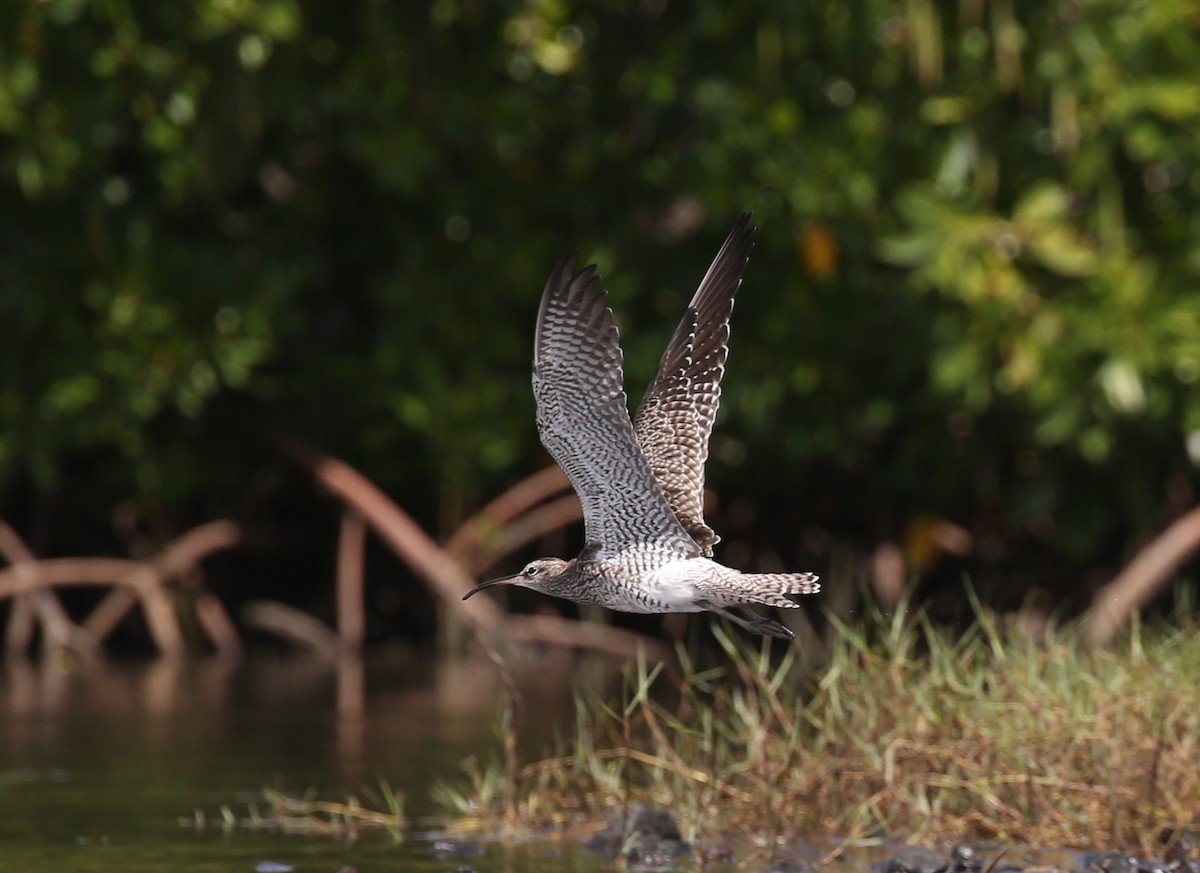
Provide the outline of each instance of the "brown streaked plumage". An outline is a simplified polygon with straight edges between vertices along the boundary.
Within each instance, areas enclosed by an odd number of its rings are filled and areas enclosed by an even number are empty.
[[[575,255],[561,257],[552,271],[541,300],[535,336],[533,385],[537,408],[537,425],[543,444],[566,473],[582,502],[587,544],[574,561],[549,558],[531,562],[518,574],[476,585],[464,598],[494,584],[515,584],[582,603],[597,603],[617,610],[642,613],[715,611],[753,632],[788,639],[795,637],[786,627],[754,613],[746,604],[757,603],[787,608],[798,606],[785,595],[817,593],[819,588],[815,574],[745,574],[711,560],[712,547],[719,539],[703,520],[704,465],[718,404],[729,335],[728,321],[752,243],[747,214],[741,216],[707,272],[666,349],[656,375],[633,423],[628,414],[617,329],[594,265],[574,273]]]
[[[720,538],[703,520],[704,473],[710,438],[720,401],[720,385],[728,353],[729,321],[743,272],[753,245],[753,228],[748,226],[749,213],[741,215],[698,287],[664,353],[657,373],[646,393],[633,420],[636,437],[676,517],[708,557]]]

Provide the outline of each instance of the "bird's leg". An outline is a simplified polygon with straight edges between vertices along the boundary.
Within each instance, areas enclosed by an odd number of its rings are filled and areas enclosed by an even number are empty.
[[[747,629],[755,633],[785,640],[795,640],[795,634],[783,624],[767,618],[758,614],[746,607],[742,607],[741,610],[748,620]]]
[[[781,624],[759,615],[744,605],[736,605],[730,608],[720,607],[708,600],[696,600],[695,604],[703,609],[713,612],[756,634],[770,636],[774,638],[789,640],[795,639],[794,633]]]

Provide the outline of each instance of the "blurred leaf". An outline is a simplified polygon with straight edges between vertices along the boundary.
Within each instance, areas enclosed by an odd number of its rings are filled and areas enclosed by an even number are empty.
[[[1082,278],[1092,275],[1096,271],[1098,260],[1096,253],[1078,234],[1067,228],[1042,228],[1028,238],[1028,247],[1035,258],[1040,264],[1053,272],[1065,277]]]
[[[432,529],[443,527],[546,460],[534,427],[528,360],[538,296],[554,258],[573,248],[601,264],[623,334],[628,391],[635,399],[656,368],[663,343],[734,217],[752,208],[759,231],[733,323],[732,354],[708,482],[738,505],[760,499],[785,530],[824,528],[855,542],[893,537],[917,518],[949,519],[990,543],[1036,544],[1033,572],[1048,555],[1106,566],[1100,545],[1162,524],[1200,421],[1200,248],[1194,215],[1200,215],[1200,50],[1193,3],[977,3],[966,12],[937,2],[776,4],[751,14],[739,4],[389,3],[270,0],[104,3],[8,3],[0,14],[0,179],[5,196],[0,253],[0,464],[1,500],[73,484],[75,465],[86,465],[112,494],[208,515],[245,504],[266,465],[228,420],[255,416],[300,432],[409,499]]]

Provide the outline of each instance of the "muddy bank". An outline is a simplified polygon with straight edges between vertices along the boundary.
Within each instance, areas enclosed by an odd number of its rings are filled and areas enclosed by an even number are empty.
[[[883,873],[1200,873],[1200,833],[1163,832],[1154,842],[1162,848],[1157,854],[1144,856],[1111,849],[1080,850],[1013,846],[956,844],[934,848],[899,844],[841,851],[833,844],[782,843],[772,848],[720,837],[699,840],[695,845],[684,839],[676,817],[667,809],[638,805],[613,818],[600,831],[584,841],[586,850],[599,854],[619,868],[642,871],[733,868],[758,873],[812,873],[832,867]],[[456,844],[454,852],[437,852],[442,858],[465,858],[483,850],[476,843]],[[472,870],[459,866],[458,871]]]

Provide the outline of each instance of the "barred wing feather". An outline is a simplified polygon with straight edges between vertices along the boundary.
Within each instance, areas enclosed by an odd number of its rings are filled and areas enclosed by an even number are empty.
[[[653,543],[678,556],[693,556],[700,551],[677,520],[638,443],[627,409],[618,333],[595,267],[590,265],[574,276],[574,254],[558,260],[545,288],[539,312],[535,340],[533,387],[537,408],[537,426],[543,444],[565,472],[582,502],[588,545],[609,554],[636,543]]]
[[[753,245],[748,212],[739,218],[701,282],[662,357],[658,371],[646,393],[634,419],[634,430],[651,469],[680,523],[707,556],[720,538],[703,520],[704,468],[709,454],[709,441],[720,401],[720,385],[728,352],[729,322],[741,277]]]

